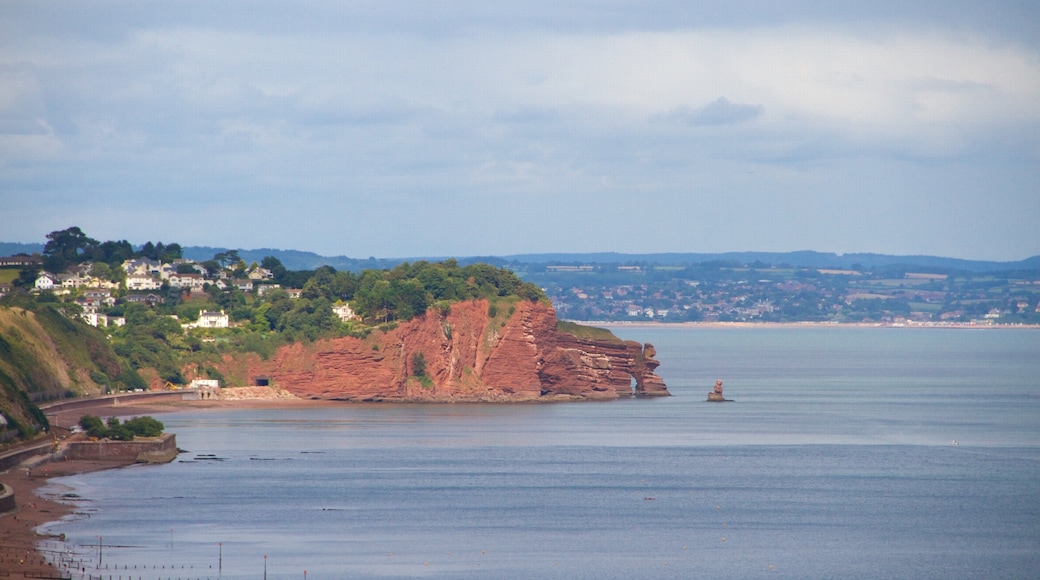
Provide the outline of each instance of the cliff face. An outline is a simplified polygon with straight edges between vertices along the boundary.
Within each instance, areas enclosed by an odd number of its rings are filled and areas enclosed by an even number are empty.
[[[454,304],[447,314],[434,309],[385,333],[376,333],[364,339],[346,337],[307,345],[296,344],[283,347],[266,362],[255,356],[224,359],[223,372],[243,382],[251,382],[255,376],[267,375],[273,383],[302,397],[366,401],[516,401],[580,399],[607,400],[629,395],[668,395],[664,382],[653,372],[658,365],[653,346],[615,339],[589,339],[558,331],[555,311],[548,305],[523,301],[515,302],[507,314],[495,312],[484,299]],[[416,365],[425,366],[425,376],[419,378]]]

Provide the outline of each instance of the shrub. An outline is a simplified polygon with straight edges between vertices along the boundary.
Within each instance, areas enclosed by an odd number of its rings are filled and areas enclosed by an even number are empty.
[[[421,353],[414,353],[412,357],[412,375],[421,378],[427,376],[426,371],[426,363],[424,355]]]
[[[93,437],[101,438],[107,435],[107,429],[102,421],[99,417],[91,415],[85,415],[80,418],[79,424],[87,434]]]
[[[163,423],[149,416],[143,416],[130,419],[124,422],[123,426],[130,431],[133,435],[145,437],[156,437],[162,434],[164,427]]]

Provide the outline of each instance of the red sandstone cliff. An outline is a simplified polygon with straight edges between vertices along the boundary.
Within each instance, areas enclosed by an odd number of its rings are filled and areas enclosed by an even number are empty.
[[[265,374],[272,383],[301,397],[365,401],[515,401],[579,399],[606,400],[630,395],[669,396],[663,381],[653,372],[659,364],[652,345],[616,339],[585,339],[557,330],[556,312],[548,305],[521,300],[509,307],[509,313],[490,313],[486,299],[456,303],[446,315],[434,309],[385,333],[375,332],[363,339],[348,337],[283,347],[269,360],[263,361],[254,355],[225,359],[221,372],[244,383]],[[425,361],[426,379],[416,378],[413,366],[419,353]]]

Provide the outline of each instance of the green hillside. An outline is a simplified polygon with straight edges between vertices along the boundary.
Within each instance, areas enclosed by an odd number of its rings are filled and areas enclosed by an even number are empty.
[[[137,375],[122,364],[101,332],[78,321],[71,320],[58,311],[55,305],[41,304],[29,309],[18,307],[0,307],[0,412],[6,425],[0,426],[0,444],[31,437],[48,427],[47,420],[34,403],[79,395],[98,394],[108,388],[116,388]]]

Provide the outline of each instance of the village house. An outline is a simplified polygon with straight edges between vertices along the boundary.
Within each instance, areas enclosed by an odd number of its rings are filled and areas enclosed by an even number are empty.
[[[165,298],[153,293],[149,293],[145,294],[131,294],[125,297],[125,301],[132,303],[143,303],[153,305],[165,302]]]
[[[281,286],[278,284],[264,284],[256,286],[257,296],[263,297],[272,290],[281,289]]]
[[[171,287],[192,290],[202,290],[206,282],[204,278],[201,274],[194,273],[186,274],[175,274],[168,277],[168,282]]]
[[[41,272],[34,284],[34,288],[41,291],[48,290],[53,290],[57,281],[56,277],[46,272]]]
[[[199,328],[229,328],[229,316],[222,310],[218,312],[208,311],[201,311],[197,321],[193,326]]]
[[[42,258],[38,256],[9,256],[7,257],[0,257],[0,267],[15,267],[36,266],[38,267],[42,265]]]
[[[272,279],[274,276],[273,272],[265,268],[259,267],[254,269],[248,273],[248,278],[255,281],[260,280]]]
[[[349,305],[345,303],[338,303],[331,307],[333,311],[342,321],[347,321],[357,319],[358,317]]]
[[[92,289],[90,290],[86,290],[83,294],[84,299],[96,301],[108,307],[114,306],[115,300],[110,289]]]
[[[161,281],[150,274],[141,274],[135,273],[133,274],[128,274],[126,281],[126,288],[130,291],[155,290],[159,289],[161,286]]]
[[[77,272],[78,273],[72,273],[60,274],[56,276],[62,287],[68,289],[74,289],[87,286],[91,284],[93,277],[86,274]]]
[[[85,312],[80,316],[88,325],[96,327],[104,327],[109,325],[109,319],[107,315],[95,311],[93,312]]]
[[[129,259],[123,262],[123,267],[128,275],[140,275],[159,276],[161,273],[161,264],[157,261],[146,258]]]

